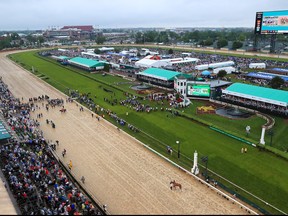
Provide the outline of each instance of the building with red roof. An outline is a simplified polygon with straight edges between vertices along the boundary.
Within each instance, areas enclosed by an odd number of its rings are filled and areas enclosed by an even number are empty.
[[[79,30],[89,32],[93,32],[94,29],[92,25],[87,25],[83,26],[65,26],[62,28],[60,29],[63,30]]]
[[[90,39],[96,34],[95,30],[92,25],[86,25],[82,26],[65,26],[60,29],[56,30],[57,29],[47,30],[44,34],[44,36],[48,38],[57,38],[77,40],[83,40]]]

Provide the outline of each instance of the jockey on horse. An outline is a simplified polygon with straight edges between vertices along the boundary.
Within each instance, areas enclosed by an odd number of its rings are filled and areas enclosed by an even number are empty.
[[[178,183],[174,180],[172,181],[170,181],[170,189],[172,190],[174,187],[176,190],[176,187],[180,187],[178,188],[182,190],[182,185],[179,183]]]

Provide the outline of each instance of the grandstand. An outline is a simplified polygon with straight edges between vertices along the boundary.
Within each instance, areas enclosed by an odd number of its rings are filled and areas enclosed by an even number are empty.
[[[240,83],[235,83],[230,86],[222,91],[222,99],[227,101],[231,101],[235,103],[254,108],[262,110],[271,111],[275,113],[281,114],[288,115],[288,92],[286,91],[268,88],[251,85]]]
[[[104,65],[105,63],[101,61],[98,61],[85,58],[77,57],[76,57],[69,60],[68,61],[69,64],[86,70],[91,71],[100,70],[104,69]]]
[[[174,78],[181,73],[173,71],[156,68],[150,68],[136,74],[138,80],[148,82],[152,84],[159,85],[164,87],[173,88]]]

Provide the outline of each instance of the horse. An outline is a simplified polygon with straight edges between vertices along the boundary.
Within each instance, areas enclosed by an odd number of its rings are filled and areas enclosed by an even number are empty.
[[[174,187],[176,190],[176,187],[179,187],[180,190],[182,190],[182,186],[179,182],[178,184],[175,180],[171,181],[170,182],[170,189],[172,190]]]
[[[60,109],[61,114],[62,113],[65,113],[67,111],[65,110],[67,109],[64,108]]]

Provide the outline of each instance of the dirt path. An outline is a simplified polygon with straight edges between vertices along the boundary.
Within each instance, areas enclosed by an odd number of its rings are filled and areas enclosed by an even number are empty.
[[[57,149],[57,153],[66,165],[71,159],[73,164],[72,172],[79,180],[82,175],[86,177],[85,187],[103,204],[107,204],[109,213],[114,214],[248,214],[245,210],[225,199],[180,170],[147,149],[122,131],[118,131],[115,126],[102,119],[99,121],[94,117],[92,119],[90,111],[85,109],[84,112],[80,112],[76,103],[65,103],[66,113],[60,113],[60,108],[50,108],[48,113],[40,102],[39,104],[41,108],[31,115],[35,117],[37,113],[43,113],[43,117],[39,120],[46,139],[54,141],[58,139],[61,143]],[[64,95],[47,84],[17,66],[4,57],[4,53],[0,53],[0,75],[14,95],[27,101],[29,97],[36,97],[43,94],[47,94],[52,98],[61,98],[66,99]],[[178,190],[171,191],[169,187],[169,182],[174,179],[182,184],[182,191]],[[50,124],[46,124],[46,119],[52,120],[57,125],[54,130]],[[68,154],[63,159],[60,152],[65,148]]]

